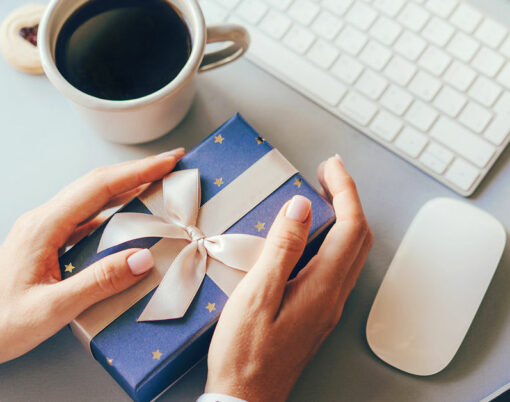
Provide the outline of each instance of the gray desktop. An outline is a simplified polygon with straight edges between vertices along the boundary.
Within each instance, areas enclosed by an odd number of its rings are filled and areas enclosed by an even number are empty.
[[[108,143],[86,127],[64,99],[44,76],[31,76],[18,73],[0,58],[0,129],[2,142],[0,163],[2,174],[0,242],[4,239],[16,218],[24,212],[44,202],[65,185],[95,167],[154,154],[179,146],[190,149],[233,114],[239,112],[295,165],[309,181],[317,185],[316,168],[320,161],[337,152],[356,181],[367,216],[375,237],[374,246],[356,287],[349,299],[340,322],[302,375],[290,397],[290,401],[402,401],[453,401],[480,400],[510,381],[510,365],[508,357],[510,348],[510,250],[508,246],[475,319],[455,358],[445,370],[431,377],[419,377],[406,374],[387,365],[373,355],[365,339],[366,320],[377,290],[407,227],[421,206],[433,197],[461,197],[349,126],[248,61],[242,60],[223,68],[200,74],[198,92],[191,110],[181,125],[167,136],[147,144],[130,146]],[[65,328],[25,356],[0,365],[0,401],[6,401],[82,401],[93,400],[128,401],[128,396]],[[469,202],[491,213],[510,231],[510,151],[506,150]],[[206,376],[206,364],[203,360],[159,400],[166,401],[193,401],[203,392]],[[504,0],[478,1],[472,2],[503,22],[510,22],[510,2]],[[21,3],[15,0],[5,0],[0,3],[0,20]]]

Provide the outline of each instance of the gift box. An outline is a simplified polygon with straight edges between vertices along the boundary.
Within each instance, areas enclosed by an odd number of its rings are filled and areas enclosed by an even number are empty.
[[[63,279],[76,274],[104,256],[129,248],[150,248],[155,258],[155,267],[139,284],[91,307],[70,324],[73,332],[95,358],[135,401],[153,400],[175,382],[206,355],[214,327],[229,295],[259,255],[265,236],[282,205],[294,195],[300,194],[311,200],[313,218],[306,250],[291,276],[296,274],[316,252],[335,218],[332,206],[308,184],[288,161],[237,114],[225,123],[183,158],[174,171],[125,206],[94,232],[65,253],[60,260]]]

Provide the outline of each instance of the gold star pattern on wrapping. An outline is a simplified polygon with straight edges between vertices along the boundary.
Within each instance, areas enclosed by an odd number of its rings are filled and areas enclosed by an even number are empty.
[[[67,272],[72,273],[73,271],[76,267],[71,263],[70,263],[66,265],[65,266],[65,272]]]
[[[211,313],[216,310],[215,305],[215,303],[211,303],[209,302],[205,308],[206,309]]]
[[[256,225],[255,226],[256,230],[257,228],[257,232],[261,232],[260,231],[265,229],[265,223],[258,221]]]
[[[155,360],[160,360],[160,359],[162,356],[162,354],[158,348],[156,351],[152,352],[152,359]]]
[[[222,144],[222,142],[226,139],[220,134],[216,135],[218,136],[214,136],[214,143],[217,143]]]
[[[108,364],[108,365],[113,366],[113,359],[111,358],[107,358],[106,360]]]
[[[260,136],[256,137],[255,138],[255,139],[257,143],[257,144],[261,144],[264,143],[265,139]]]
[[[298,178],[295,178],[293,184],[294,185],[298,188],[300,188],[302,184],[302,180]]]
[[[224,183],[221,177],[220,178],[216,178],[214,182],[214,184],[218,186],[219,187],[224,184]]]

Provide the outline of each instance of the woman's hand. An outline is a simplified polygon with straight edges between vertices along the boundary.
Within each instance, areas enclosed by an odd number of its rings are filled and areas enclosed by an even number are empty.
[[[363,212],[354,182],[345,170],[339,157],[333,157],[319,167],[319,179],[326,193],[334,205],[337,220],[327,236],[319,252],[292,281],[287,280],[304,250],[311,221],[310,202],[305,198],[298,195],[283,207],[271,228],[261,257],[233,292],[224,308],[213,337],[208,356],[208,375],[206,392],[231,395],[252,402],[285,400],[302,371],[339,320],[346,300],[356,282],[372,244],[373,238]]]
[[[137,283],[154,264],[150,250],[129,249],[104,258],[83,271],[62,281],[58,262],[59,250],[85,236],[103,221],[98,214],[104,209],[124,203],[137,195],[150,183],[161,178],[172,170],[184,153],[184,149],[177,149],[157,156],[97,169],[68,186],[47,203],[23,215],[17,220],[0,249],[0,363],[22,355],[58,331],[91,305]]]

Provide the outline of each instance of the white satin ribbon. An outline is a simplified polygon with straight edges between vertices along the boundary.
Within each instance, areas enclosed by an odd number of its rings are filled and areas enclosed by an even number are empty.
[[[189,242],[180,252],[168,268],[156,291],[137,321],[149,321],[173,319],[183,317],[194,298],[207,272],[208,258],[216,259],[227,269],[233,269],[246,272],[253,266],[262,250],[264,238],[243,234],[226,234],[206,237],[197,226],[201,198],[199,169],[190,169],[171,173],[163,179],[163,209],[160,216],[138,213],[118,213],[114,215],[105,228],[98,247],[98,252],[130,240],[148,237],[158,237],[170,239],[182,239]]]

